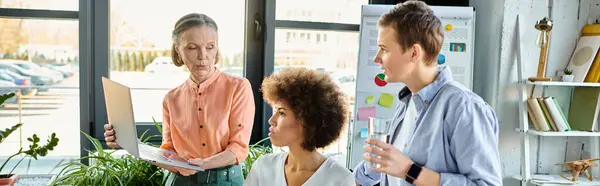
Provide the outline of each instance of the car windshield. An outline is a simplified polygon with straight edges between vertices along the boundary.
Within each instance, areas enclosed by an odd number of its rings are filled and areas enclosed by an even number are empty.
[[[25,76],[21,76],[21,75],[10,70],[6,70],[2,73],[5,73],[11,76],[19,78],[25,78]]]
[[[0,72],[0,79],[9,80],[13,80],[11,76],[5,73],[5,71],[1,71],[3,72]]]
[[[30,69],[32,68],[28,65],[24,64],[15,64],[22,68],[26,69]]]

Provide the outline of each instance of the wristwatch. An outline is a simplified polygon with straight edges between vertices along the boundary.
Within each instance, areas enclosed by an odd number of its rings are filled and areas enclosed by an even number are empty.
[[[418,163],[413,163],[409,169],[405,177],[405,179],[408,183],[413,184],[413,183],[418,177],[421,172],[422,168],[423,167],[417,164]]]

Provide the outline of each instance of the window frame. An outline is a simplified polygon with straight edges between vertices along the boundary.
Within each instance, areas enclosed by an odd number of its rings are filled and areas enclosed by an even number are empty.
[[[265,51],[271,51],[268,53],[264,53],[269,60],[265,60],[265,63],[269,65],[270,69],[265,69],[266,74],[267,75],[271,74],[274,67],[274,52],[275,38],[274,34],[276,29],[287,29],[308,30],[331,31],[354,32],[360,32],[360,24],[335,23],[331,22],[295,21],[297,20],[276,20],[275,17],[276,12],[275,11],[276,4],[275,0],[267,0],[268,4],[266,14],[272,15],[272,17],[267,17],[275,26],[267,28],[266,32],[272,34],[266,36],[268,37],[265,44]],[[350,127],[348,127],[347,133],[348,137],[346,151],[346,167],[351,169],[354,167],[348,167],[350,158],[352,143],[352,131]],[[272,109],[265,103],[264,109],[265,115],[265,124],[262,126],[268,129],[269,126],[267,122],[270,115],[266,114],[272,113]],[[325,33],[324,35],[320,36],[321,42],[327,42],[327,37]],[[351,120],[347,123],[351,126],[353,122]],[[368,4],[372,4],[372,0],[370,0]],[[268,130],[267,133],[262,134],[268,134]]]
[[[79,0],[79,5],[80,9],[78,11],[60,10],[27,9],[17,8],[0,8],[0,18],[15,19],[26,19],[49,20],[77,20],[79,25],[79,45],[80,73],[85,67],[90,66],[90,60],[88,60],[91,54],[88,50],[90,49],[88,40],[90,35],[87,33],[90,29],[85,26],[89,23],[89,17],[85,17],[92,10],[83,8],[88,6],[88,0]],[[89,134],[91,133],[89,120],[90,114],[88,114],[91,105],[89,100],[80,95],[87,95],[91,93],[88,84],[84,83],[89,79],[85,76],[80,76],[79,88],[80,98],[80,130]],[[88,152],[84,149],[91,149],[91,143],[82,135],[80,135],[80,156],[84,156]]]
[[[90,27],[95,28],[91,31],[95,33],[104,32],[100,35],[94,34],[93,42],[90,47],[93,51],[94,56],[92,60],[99,62],[94,62],[85,69],[91,74],[90,79],[86,79],[92,86],[90,88],[91,101],[89,111],[91,121],[89,123],[90,130],[94,137],[105,143],[103,134],[104,132],[103,125],[107,122],[106,109],[102,89],[101,76],[109,77],[109,64],[108,62],[110,54],[109,32],[110,24],[110,0],[100,2],[96,1],[90,8],[95,14],[88,17],[93,20]],[[265,73],[264,68],[269,65],[263,64],[264,58],[265,28],[256,30],[256,23],[262,27],[265,27],[264,10],[265,0],[245,0],[244,51],[244,76],[250,81],[255,99],[256,111],[253,130],[252,132],[251,143],[258,141],[267,134],[261,124],[264,120],[263,113],[263,109],[259,109],[264,102],[260,90],[260,85]],[[137,134],[140,135],[146,130],[150,131],[145,135],[160,135],[152,122],[136,122]],[[149,143],[158,144],[162,141],[160,137],[156,137],[149,140]],[[162,120],[157,122],[162,126]],[[81,6],[79,10],[84,10]],[[102,28],[101,30],[96,28]]]
[[[65,20],[78,20],[79,28],[79,84],[80,130],[104,142],[104,134],[103,124],[107,123],[106,110],[103,93],[101,77],[109,77],[110,43],[110,0],[100,1],[79,0],[79,11],[8,8],[0,8],[0,18],[11,18]],[[250,81],[254,95],[256,108],[253,130],[250,143],[252,144],[268,136],[269,120],[272,110],[262,97],[260,86],[263,79],[274,71],[275,29],[283,28],[340,31],[359,31],[359,24],[281,20],[276,20],[276,0],[246,0],[245,4],[244,47],[244,76]],[[150,130],[149,135],[158,134],[152,122],[138,122],[137,131],[139,135],[146,130]],[[84,135],[80,133],[80,156],[87,156],[87,150],[94,148]],[[160,143],[162,139],[156,138],[151,140],[152,143]],[[320,36],[321,42],[326,41],[327,36]]]

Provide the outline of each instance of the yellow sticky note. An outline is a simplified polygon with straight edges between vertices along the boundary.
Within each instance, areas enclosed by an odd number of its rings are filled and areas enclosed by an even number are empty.
[[[378,104],[384,107],[391,108],[393,104],[394,98],[391,94],[383,93],[380,96],[380,98]]]
[[[366,103],[369,104],[373,103],[375,98],[374,96],[367,96],[366,99]]]

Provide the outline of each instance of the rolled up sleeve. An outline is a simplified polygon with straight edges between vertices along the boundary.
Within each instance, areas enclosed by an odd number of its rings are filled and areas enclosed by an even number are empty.
[[[376,184],[380,182],[381,174],[381,173],[374,171],[369,168],[368,163],[366,163],[363,159],[356,167],[354,171],[354,177],[357,182],[362,186],[371,186]]]
[[[482,103],[467,103],[458,108],[456,113],[458,114],[452,122],[456,125],[451,140],[451,151],[454,155],[458,165],[459,173],[440,173],[440,185],[491,186],[498,186],[502,185],[501,167],[498,149],[498,123],[495,114],[489,105]]]
[[[229,130],[230,134],[229,141],[228,145],[226,149],[232,151],[236,156],[237,164],[244,161],[248,153],[248,146],[253,125],[255,110],[255,106],[251,86],[248,80],[244,79],[243,83],[240,85],[234,93],[231,111],[229,119]]]
[[[168,94],[164,99],[163,102],[163,112],[162,131],[162,143],[160,147],[161,148],[163,149],[174,150],[171,134],[170,125],[170,116],[167,99]]]

